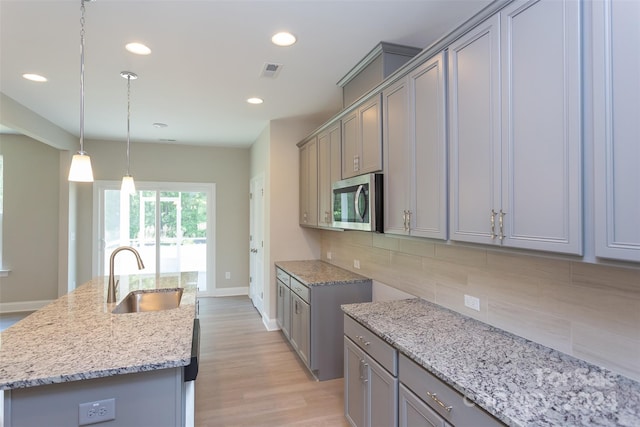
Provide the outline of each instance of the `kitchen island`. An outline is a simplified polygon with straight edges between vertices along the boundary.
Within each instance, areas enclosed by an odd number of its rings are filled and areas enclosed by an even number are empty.
[[[111,313],[118,303],[106,303],[107,278],[96,278],[27,317],[0,334],[0,390],[4,390],[4,423],[5,427],[20,426],[69,426],[80,425],[81,404],[115,399],[115,419],[101,424],[107,426],[125,426],[136,425],[173,426],[184,425],[188,410],[186,400],[189,388],[184,381],[184,367],[191,363],[194,322],[196,315],[196,287],[193,273],[179,273],[159,276],[151,275],[120,276],[118,302],[131,291],[183,287],[184,291],[178,308],[168,310],[118,314]]]
[[[397,350],[400,356],[399,380],[410,385],[420,372],[412,367],[412,362],[452,388],[461,396],[460,401],[449,400],[450,407],[445,410],[436,405],[436,409],[446,418],[460,410],[455,407],[476,405],[509,426],[640,426],[640,383],[547,347],[538,344],[421,299],[417,298],[408,300],[342,305],[344,313]],[[408,371],[411,375],[403,379]]]

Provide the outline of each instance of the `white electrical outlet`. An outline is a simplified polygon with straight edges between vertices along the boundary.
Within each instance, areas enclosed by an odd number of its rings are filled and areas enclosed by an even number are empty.
[[[480,299],[476,297],[464,294],[464,300],[465,306],[474,310],[479,311],[480,311]]]
[[[225,279],[230,279],[231,277],[231,273],[229,272],[225,272]]]
[[[326,255],[326,258],[329,260],[333,259],[332,258],[332,252],[330,251],[328,251]]]
[[[354,268],[359,269],[360,269],[360,261],[356,259],[355,258],[353,262]]]
[[[80,426],[100,423],[111,420],[115,420],[115,398],[79,404],[79,424]]]

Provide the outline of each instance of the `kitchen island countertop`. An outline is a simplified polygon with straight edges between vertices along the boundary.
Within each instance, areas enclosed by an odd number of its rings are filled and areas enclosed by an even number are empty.
[[[159,276],[151,275],[120,276],[118,302],[124,298],[128,292],[141,289],[172,288],[183,287],[184,291],[180,305],[177,309],[141,313],[111,314],[117,303],[106,303],[107,277],[96,278],[61,297],[0,333],[0,391],[131,373],[186,366],[191,360],[193,323],[196,315],[196,285],[191,282],[193,273],[176,273]]]
[[[317,286],[335,284],[358,283],[370,281],[371,279],[350,271],[319,260],[304,260],[302,261],[284,261],[276,262],[275,265],[279,267],[307,286]]]
[[[640,426],[640,383],[547,347],[538,344],[421,299],[416,298],[407,300],[342,305],[343,311],[404,354],[508,425],[520,426]]]

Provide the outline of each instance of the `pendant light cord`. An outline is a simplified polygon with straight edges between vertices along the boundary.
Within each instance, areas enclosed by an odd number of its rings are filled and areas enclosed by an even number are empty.
[[[83,146],[84,140],[84,64],[85,42],[84,38],[85,36],[85,0],[81,0],[81,17],[80,22],[81,26],[80,39],[81,50],[80,54],[81,58],[80,75],[80,154],[85,154]]]
[[[131,73],[127,77],[127,152],[126,150],[127,158],[127,176],[130,176],[130,87]]]

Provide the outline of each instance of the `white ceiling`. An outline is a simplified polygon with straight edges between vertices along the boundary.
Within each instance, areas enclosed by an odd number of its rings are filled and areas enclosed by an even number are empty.
[[[240,0],[98,0],[86,4],[85,107],[85,137],[90,139],[121,140],[126,139],[126,80],[119,76],[122,70],[137,72],[139,79],[131,82],[131,141],[157,142],[161,139],[174,139],[183,144],[247,147],[253,143],[270,120],[318,114],[324,121],[341,109],[341,89],[335,84],[381,41],[424,48],[489,4],[491,0],[343,0],[339,1],[319,0],[258,1]],[[0,0],[0,92],[76,136],[79,132],[80,77],[80,0]],[[288,49],[271,45],[270,35],[286,29],[297,36],[298,42]],[[137,56],[125,51],[124,45],[132,41],[143,42],[153,50],[150,56]],[[276,80],[259,77],[265,62],[279,63],[284,65]],[[50,79],[45,84],[26,81],[20,76],[26,72],[41,74]],[[264,98],[264,105],[247,105],[246,99],[253,96]],[[168,127],[160,130],[151,125],[155,122],[167,123]]]

